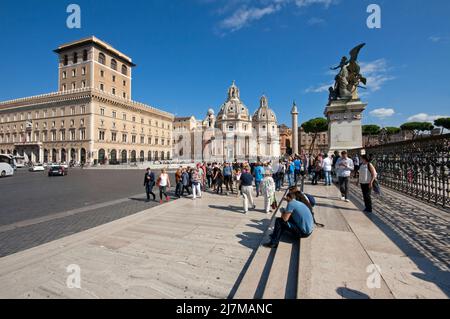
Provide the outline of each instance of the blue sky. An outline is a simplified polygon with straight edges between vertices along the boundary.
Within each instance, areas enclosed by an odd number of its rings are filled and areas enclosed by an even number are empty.
[[[1,59],[3,75],[0,79],[0,100],[4,100],[57,91],[57,57],[52,51],[60,44],[86,36],[95,35],[132,57],[137,66],[133,75],[133,99],[170,111],[179,116],[192,115],[202,119],[210,106],[217,111],[225,99],[227,87],[235,80],[241,91],[241,97],[252,113],[256,110],[263,92],[268,96],[270,105],[276,112],[280,123],[290,123],[289,113],[293,99],[299,104],[301,121],[322,116],[328,93],[324,90],[333,82],[334,75],[327,69],[337,64],[342,56],[347,54],[352,47],[362,42],[368,43],[360,55],[363,72],[369,79],[368,90],[363,92],[363,100],[369,104],[364,116],[365,124],[399,125],[409,120],[431,120],[437,116],[450,116],[450,1],[446,0],[226,0],[158,0],[98,1],[26,0],[22,1],[0,0]],[[67,29],[66,24],[66,8],[71,2],[81,6],[81,29]],[[381,6],[382,29],[368,29],[366,8],[371,2]]]

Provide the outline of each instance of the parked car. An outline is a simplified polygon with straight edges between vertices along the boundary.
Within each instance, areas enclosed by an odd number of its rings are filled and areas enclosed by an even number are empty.
[[[5,163],[0,163],[0,177],[12,176],[14,175],[14,171],[13,167],[9,164]]]
[[[62,166],[51,166],[49,169],[48,174],[49,178],[51,176],[66,176],[68,172],[68,169],[67,169]]]
[[[29,168],[30,173],[31,172],[41,172],[45,171],[45,168],[43,164],[36,164]]]
[[[67,169],[69,168],[69,164],[65,162],[61,162],[63,163],[60,163],[60,166],[65,167],[63,168]]]

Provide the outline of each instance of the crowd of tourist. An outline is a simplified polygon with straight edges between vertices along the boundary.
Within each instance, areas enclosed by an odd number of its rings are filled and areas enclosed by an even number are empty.
[[[342,200],[348,202],[348,197],[350,178],[355,178],[361,186],[365,207],[365,212],[372,213],[371,191],[377,186],[377,173],[368,156],[355,156],[352,160],[345,151],[340,154],[336,153],[330,156],[322,154],[315,156],[295,156],[275,162],[239,163],[199,163],[194,166],[179,167],[174,174],[175,190],[175,197],[179,198],[188,196],[195,200],[202,197],[202,193],[207,191],[219,195],[234,196],[241,197],[243,202],[243,211],[246,215],[251,207],[254,211],[256,207],[254,196],[264,198],[264,212],[268,214],[279,208],[275,194],[281,191],[287,183],[288,188],[287,195],[282,199],[288,202],[286,209],[281,209],[282,217],[276,220],[274,232],[271,237],[271,241],[264,246],[271,247],[276,247],[283,232],[288,231],[299,237],[309,237],[316,224],[313,209],[316,200],[310,195],[303,193],[303,187],[299,187],[299,182],[304,183],[305,179],[310,180],[312,185],[318,185],[322,180],[324,186],[331,186],[335,177],[339,186]],[[163,169],[157,176],[149,167],[145,173],[144,182],[148,202],[151,195],[154,201],[157,197],[153,190],[155,186],[159,189],[159,201],[162,205],[164,200],[169,201],[168,189],[172,186],[167,170]]]

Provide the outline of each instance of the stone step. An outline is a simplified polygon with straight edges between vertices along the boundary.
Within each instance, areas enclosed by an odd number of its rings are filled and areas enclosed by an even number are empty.
[[[295,299],[297,291],[298,262],[299,260],[299,244],[300,240],[290,240],[287,238],[283,238],[276,250],[275,257],[272,264],[268,280],[264,290],[263,299]]]
[[[256,251],[240,283],[236,292],[233,297],[233,299],[249,299],[262,298],[265,286],[269,273],[273,259],[275,255],[275,251],[261,246],[264,243],[268,241],[276,220],[276,216],[274,215],[271,220],[270,225],[266,231],[259,247]]]

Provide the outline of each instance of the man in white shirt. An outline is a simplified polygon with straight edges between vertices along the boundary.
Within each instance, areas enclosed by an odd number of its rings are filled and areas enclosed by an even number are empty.
[[[332,184],[331,172],[332,170],[333,161],[331,157],[332,156],[328,156],[323,160],[322,167],[324,172],[325,178],[325,186],[331,186]]]
[[[351,173],[354,169],[354,164],[352,160],[353,159],[348,158],[347,152],[343,151],[341,154],[341,159],[340,157],[336,164],[336,169],[339,182],[340,189],[342,197],[342,199],[349,203],[348,196],[348,191],[349,179],[351,175]]]

